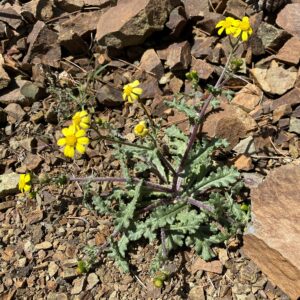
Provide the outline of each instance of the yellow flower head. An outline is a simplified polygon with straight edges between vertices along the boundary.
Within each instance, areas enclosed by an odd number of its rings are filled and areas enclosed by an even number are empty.
[[[241,35],[242,39],[242,41],[246,42],[251,34],[252,36],[253,30],[250,23],[249,18],[245,16],[246,17],[243,17],[241,21],[236,19],[235,24],[236,29],[234,33],[234,37],[237,37]]]
[[[57,144],[59,146],[63,146],[64,148],[64,155],[67,157],[73,158],[75,155],[75,149],[81,154],[85,153],[85,149],[89,142],[89,138],[85,136],[86,132],[85,130],[77,128],[74,124],[73,124],[68,127],[69,128],[63,128],[62,130],[62,134],[66,137],[58,139]]]
[[[28,172],[28,174],[21,174],[19,178],[19,180],[18,187],[21,192],[29,192],[31,188],[30,182],[31,180],[31,176]]]
[[[131,103],[132,103],[138,99],[143,92],[143,90],[142,89],[138,87],[140,83],[138,80],[136,80],[131,83],[128,84],[123,87],[123,100],[126,101],[126,98],[130,104]]]
[[[218,28],[219,28],[218,33],[218,35],[221,35],[225,29],[225,31],[226,35],[230,35],[234,33],[235,33],[236,27],[234,25],[236,20],[234,18],[230,17],[226,17],[226,19],[222,20],[217,23],[215,27]]]
[[[142,137],[146,136],[148,134],[148,130],[146,124],[146,122],[144,121],[139,122],[134,128],[134,131],[135,135]]]
[[[90,127],[90,118],[87,111],[83,110],[79,112],[76,112],[74,116],[72,118],[73,125],[74,125],[79,128],[86,129]]]

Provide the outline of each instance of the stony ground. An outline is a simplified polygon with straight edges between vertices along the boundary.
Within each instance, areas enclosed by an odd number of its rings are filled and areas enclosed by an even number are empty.
[[[284,1],[274,1],[247,3],[240,0],[184,1],[165,1],[61,0],[1,1],[0,8],[0,261],[0,299],[245,299],[290,299],[255,264],[245,256],[242,236],[233,237],[227,244],[214,249],[219,256],[215,261],[205,262],[189,249],[170,254],[171,276],[162,289],[154,287],[148,270],[157,245],[141,244],[131,251],[132,273],[123,275],[103,253],[98,264],[87,274],[79,274],[76,270],[78,259],[82,258],[84,245],[101,246],[112,232],[111,219],[97,215],[91,204],[90,193],[86,186],[73,183],[64,188],[54,185],[41,186],[33,200],[16,189],[20,173],[31,172],[35,174],[86,176],[119,175],[120,164],[111,154],[110,143],[91,143],[84,157],[73,161],[66,159],[56,145],[62,127],[67,124],[70,117],[83,103],[95,118],[103,118],[113,124],[130,142],[135,139],[132,130],[136,119],[143,117],[143,111],[136,105],[125,105],[122,99],[122,86],[134,79],[140,79],[144,93],[142,98],[155,120],[161,119],[164,127],[176,124],[188,134],[188,123],[184,115],[166,107],[165,103],[177,93],[189,94],[191,87],[184,74],[190,70],[198,70],[202,93],[208,84],[214,84],[221,72],[229,52],[229,39],[216,35],[215,25],[224,15],[238,18],[249,15],[255,32],[247,44],[237,50],[243,64],[240,72],[223,87],[228,93],[222,100],[220,109],[209,113],[202,128],[208,136],[225,137],[230,143],[225,159],[241,171],[246,187],[238,201],[252,202],[251,193],[270,172],[284,165],[297,164],[300,153],[299,135],[300,131],[300,35],[298,23],[300,16],[300,3],[296,0],[285,6]],[[92,193],[108,192],[111,184],[91,184]],[[296,299],[298,290],[296,277],[294,288],[286,290]],[[292,188],[279,173],[282,183],[290,193]],[[257,252],[258,256],[267,258],[270,252],[261,253]],[[282,267],[274,264],[274,274]],[[300,174],[291,172],[296,180]],[[294,205],[294,215],[300,206]],[[286,283],[282,277],[282,289]],[[282,213],[290,207],[283,207]],[[297,263],[290,261],[290,267]],[[279,279],[271,275],[273,281]]]

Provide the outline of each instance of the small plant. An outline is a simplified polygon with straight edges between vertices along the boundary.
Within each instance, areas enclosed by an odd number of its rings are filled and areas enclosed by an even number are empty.
[[[122,177],[100,177],[70,178],[62,177],[56,182],[65,183],[67,181],[120,183],[107,195],[93,195],[92,200],[95,209],[102,215],[107,215],[113,220],[114,228],[106,243],[100,247],[90,249],[86,259],[78,261],[78,272],[83,273],[88,272],[101,250],[105,252],[127,273],[130,269],[128,261],[130,252],[138,241],[160,242],[156,256],[153,260],[151,269],[154,273],[162,269],[171,251],[181,247],[193,247],[203,259],[210,260],[215,256],[214,247],[241,231],[247,222],[249,215],[248,207],[235,203],[234,198],[241,189],[240,174],[235,168],[220,163],[215,153],[229,146],[225,140],[218,139],[206,140],[201,135],[201,126],[208,107],[218,106],[218,96],[224,93],[222,86],[234,70],[230,68],[233,56],[241,40],[247,41],[252,32],[248,17],[241,20],[227,18],[216,25],[219,34],[225,33],[237,39],[232,43],[232,49],[222,73],[214,86],[207,86],[206,91],[195,102],[196,106],[188,105],[184,95],[180,95],[172,101],[165,101],[168,106],[186,114],[191,125],[190,136],[185,135],[176,125],[166,128],[154,122],[148,109],[140,99],[143,90],[139,86],[139,80],[126,84],[123,89],[123,100],[129,103],[138,102],[148,119],[137,121],[133,131],[137,139],[134,143],[128,141],[108,122],[98,119],[93,121],[86,110],[79,111],[72,118],[72,125],[61,130],[64,137],[59,139],[57,144],[62,147],[65,157],[72,158],[84,154],[89,141],[88,134],[93,129],[99,142],[105,140],[109,141],[113,144],[115,157],[120,161]],[[192,82],[195,98],[199,94],[198,89],[199,79],[197,72],[191,71],[185,75]],[[168,276],[164,273],[154,277],[154,284],[160,288]],[[103,135],[103,127],[108,134]]]

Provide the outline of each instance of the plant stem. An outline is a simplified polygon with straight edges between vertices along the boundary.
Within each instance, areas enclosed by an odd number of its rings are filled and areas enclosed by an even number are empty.
[[[71,177],[70,176],[69,181],[83,182],[87,181],[94,182],[116,182],[125,183],[131,180],[132,181],[135,183],[139,183],[141,180],[137,178],[130,178],[129,180],[125,178],[121,177]],[[147,187],[157,191],[169,193],[172,193],[173,191],[170,187],[166,187],[161,185],[152,183],[147,181],[144,181],[144,185]]]
[[[168,259],[167,258],[167,254],[166,241],[166,237],[164,228],[161,228],[161,237],[162,251],[162,255],[164,260]]]
[[[212,212],[214,211],[214,208],[195,199],[189,197],[187,200],[187,204],[188,203],[197,207],[203,210],[206,210]]]
[[[147,116],[150,123],[151,128],[152,128],[154,133],[156,133],[156,127],[152,119],[150,114],[145,106],[140,99],[138,101],[140,105],[144,111]]]
[[[189,139],[187,147],[181,161],[179,166],[176,172],[176,176],[174,176],[173,185],[173,189],[174,187],[175,191],[179,189],[180,185],[178,181],[179,179],[180,174],[183,170],[187,159],[195,141],[197,136],[197,134],[202,122],[202,120],[209,105],[214,96],[213,94],[210,94],[206,99],[199,113],[199,120],[197,124],[192,127],[192,132]],[[214,86],[214,88],[218,88],[221,84],[224,78],[232,57],[232,56],[237,48],[239,40],[237,42],[230,53],[230,54],[220,76],[218,80]]]

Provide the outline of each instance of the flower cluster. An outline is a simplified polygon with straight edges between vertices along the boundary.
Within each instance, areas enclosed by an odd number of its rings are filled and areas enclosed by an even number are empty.
[[[57,145],[64,147],[64,156],[72,158],[75,156],[75,149],[79,154],[84,154],[87,146],[89,142],[89,138],[86,135],[86,129],[88,129],[90,125],[90,118],[85,110],[76,113],[72,118],[72,124],[68,127],[62,129],[63,138],[61,138],[57,141]]]
[[[143,90],[142,89],[138,87],[140,83],[138,80],[136,80],[131,83],[124,85],[123,90],[123,100],[126,101],[126,100],[130,103],[132,103],[138,99],[141,95],[143,92]]]
[[[241,36],[242,41],[246,41],[248,40],[250,35],[252,35],[253,31],[248,16],[247,18],[246,16],[242,18],[242,20],[235,19],[231,17],[226,17],[225,19],[218,22],[215,27],[218,28],[218,34],[221,35],[225,29],[226,36],[227,35],[231,35],[237,38]]]
[[[28,172],[27,174],[20,174],[18,185],[19,190],[23,193],[25,192],[29,192],[31,189],[31,183],[30,185],[31,180],[31,176]]]
[[[134,131],[135,135],[142,137],[144,137],[148,134],[148,130],[146,124],[146,122],[144,121],[139,122],[134,128]]]

